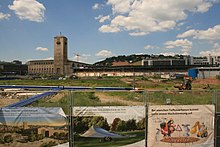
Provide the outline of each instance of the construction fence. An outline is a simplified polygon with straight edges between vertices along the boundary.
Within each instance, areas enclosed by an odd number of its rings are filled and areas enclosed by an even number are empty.
[[[104,91],[106,90],[98,91],[94,90],[78,91],[61,90],[34,101],[30,104],[20,107],[6,107],[14,103],[27,99],[33,95],[38,95],[49,91],[38,91],[23,90],[21,91],[0,91],[1,108],[0,115],[0,146],[63,146],[72,146],[76,147],[91,146],[103,146],[107,147],[114,146],[128,147],[137,146],[173,146],[214,146],[216,147],[220,145],[220,91],[215,91],[162,91]]]

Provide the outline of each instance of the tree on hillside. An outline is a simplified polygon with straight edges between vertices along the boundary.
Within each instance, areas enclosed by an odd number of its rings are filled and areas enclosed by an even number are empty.
[[[121,119],[119,118],[115,118],[112,123],[111,126],[110,130],[112,131],[116,131],[116,127],[117,127],[119,121],[121,121]]]
[[[116,127],[116,131],[126,131],[126,126],[127,128],[126,123],[124,120],[120,120],[117,125]]]
[[[89,129],[89,123],[90,123],[92,118],[90,117],[75,117],[73,123],[74,121],[74,131],[78,133],[81,133]]]
[[[145,119],[147,118],[145,118],[141,119],[141,120],[137,122],[137,128],[138,130],[142,130],[145,129],[145,123],[146,125],[145,121],[147,121]]]
[[[108,120],[103,117],[99,117],[95,116],[96,117],[93,117],[90,123],[90,126],[94,126],[92,125],[100,127],[106,130],[109,130],[110,129],[109,125],[107,121]]]
[[[129,119],[126,123],[126,130],[132,131],[130,130],[136,130],[137,129],[136,120],[134,119]]]

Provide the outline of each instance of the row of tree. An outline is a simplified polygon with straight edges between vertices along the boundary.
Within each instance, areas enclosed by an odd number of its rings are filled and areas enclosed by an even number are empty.
[[[77,133],[82,133],[88,130],[91,126],[95,126],[100,127],[106,130],[111,131],[124,131],[139,130],[143,130],[145,127],[145,123],[146,125],[145,119],[143,119],[137,122],[136,121],[135,119],[130,119],[126,121],[122,120],[119,118],[115,118],[111,124],[108,124],[107,119],[101,116],[93,116],[89,117],[75,117],[74,120],[74,131]]]

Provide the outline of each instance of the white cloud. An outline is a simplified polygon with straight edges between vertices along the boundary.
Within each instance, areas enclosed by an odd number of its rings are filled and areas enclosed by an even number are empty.
[[[212,28],[208,28],[207,30],[196,30],[192,29],[187,31],[182,34],[177,35],[177,38],[182,38],[193,37],[195,39],[213,40],[219,40],[220,38],[220,25],[217,25]]]
[[[103,4],[95,3],[92,7],[93,10],[101,9],[103,6]]]
[[[184,0],[180,1],[176,0],[107,0],[106,4],[112,7],[112,12],[111,16],[114,16],[110,23],[104,25],[104,27],[108,26],[108,28],[113,28],[118,31],[112,31],[112,29],[103,29],[102,25],[99,30],[101,32],[110,32],[129,31],[129,35],[135,36],[146,35],[152,32],[165,31],[176,28],[176,26],[184,20],[186,20],[190,12],[195,13],[203,13],[209,10],[212,6],[215,1],[201,0]]]
[[[165,53],[160,53],[161,55],[168,56],[173,56],[177,55],[177,53],[171,52],[163,52]]]
[[[185,32],[183,34],[179,34],[178,33],[177,38],[186,38],[192,36],[194,36],[196,34],[196,30],[192,29],[190,30],[189,30]]]
[[[97,54],[96,52],[96,56],[103,57],[107,57],[112,56],[112,52],[107,50],[103,50],[99,51]]]
[[[128,34],[131,36],[143,36],[148,34],[145,32],[133,32]]]
[[[48,51],[48,48],[41,47],[37,47],[36,50],[41,51]]]
[[[92,56],[89,54],[82,54],[80,57],[80,62],[88,62],[90,57]]]
[[[180,27],[186,24],[184,23],[186,22],[180,22],[179,24],[178,22],[178,27]]]
[[[143,48],[146,49],[158,49],[160,47],[151,45],[147,45]]]
[[[98,29],[100,30],[98,31],[103,32],[111,33],[114,32],[118,32],[121,30],[118,28],[113,26],[105,25],[104,25]]]
[[[75,61],[79,60],[79,62],[88,62],[90,57],[92,56],[89,54],[77,54],[80,56],[77,56],[76,54],[68,59]]]
[[[216,43],[214,45],[213,43],[212,49],[205,51],[201,51],[199,54],[202,56],[210,56],[208,55],[216,56],[220,56],[220,44]]]
[[[182,54],[189,54],[189,52],[192,47],[192,42],[186,39],[177,39],[179,40],[172,41],[168,41],[164,44],[167,49],[172,49],[178,47],[180,47],[182,52]]]
[[[9,19],[9,17],[12,15],[8,14],[5,14],[1,12],[0,13],[0,20]]]
[[[40,3],[36,0],[14,0],[12,5],[8,5],[9,9],[14,10],[16,15],[22,20],[26,20],[38,22],[43,22],[44,20],[44,12],[46,9],[43,4]]]
[[[212,3],[210,2],[205,2],[201,4],[200,4],[197,9],[197,11],[203,13],[208,11],[211,6],[212,8]]]
[[[38,59],[31,58],[26,60],[26,62],[34,60],[54,60],[54,58],[53,57],[49,57],[47,58],[42,59],[36,58]]]
[[[105,16],[99,15],[99,16],[94,18],[97,20],[99,20],[100,23],[102,23],[106,21],[106,20],[110,20],[110,15]]]
[[[127,0],[108,0],[107,4],[112,6],[112,9],[113,13],[125,13],[129,12],[130,8],[130,5],[131,1]]]
[[[44,59],[42,60],[54,60],[54,58],[53,57],[49,57]]]

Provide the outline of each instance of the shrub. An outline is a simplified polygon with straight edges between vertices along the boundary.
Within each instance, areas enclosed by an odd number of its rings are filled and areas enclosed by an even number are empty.
[[[49,141],[51,142],[41,144],[40,147],[49,147],[56,146],[58,144],[54,141]]]
[[[53,135],[56,140],[59,136],[59,133],[58,132],[54,132]]]
[[[36,137],[35,134],[31,133],[28,137],[28,141],[32,142],[36,141]]]
[[[1,134],[0,139],[0,143],[4,144],[4,138]]]
[[[13,139],[11,135],[6,135],[4,138],[4,142],[7,143],[13,142]]]
[[[65,132],[61,132],[59,135],[59,139],[64,140],[66,137],[66,133]]]
[[[38,141],[43,139],[44,138],[43,134],[36,134],[36,140],[38,140]]]

